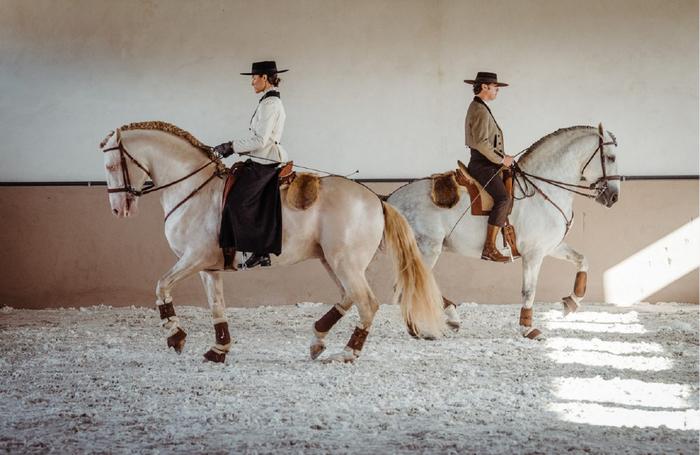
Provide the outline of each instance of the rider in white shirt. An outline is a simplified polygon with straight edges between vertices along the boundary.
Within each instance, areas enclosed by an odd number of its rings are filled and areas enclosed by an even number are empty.
[[[275,61],[253,62],[251,72],[240,74],[252,76],[251,84],[257,94],[263,94],[250,121],[249,132],[248,136],[230,141],[216,146],[213,151],[220,156],[227,157],[234,153],[241,155],[247,155],[254,161],[266,165],[288,161],[287,153],[280,144],[286,116],[278,88],[280,81],[278,74],[289,70],[278,70]],[[244,266],[248,268],[259,266],[269,266],[271,262],[268,252],[251,251],[252,255],[245,262]],[[230,260],[230,253],[232,247],[228,233],[222,228],[220,241],[225,257],[225,268]]]
[[[234,153],[241,155],[248,155],[254,158],[260,158],[258,162],[269,164],[273,161],[286,162],[288,157],[286,152],[280,144],[286,118],[286,114],[280,97],[279,86],[280,80],[277,75],[289,70],[277,70],[276,61],[253,62],[251,73],[240,73],[253,76],[251,83],[256,93],[263,94],[251,119],[248,137],[237,139],[221,144],[214,148],[214,152],[226,157]]]

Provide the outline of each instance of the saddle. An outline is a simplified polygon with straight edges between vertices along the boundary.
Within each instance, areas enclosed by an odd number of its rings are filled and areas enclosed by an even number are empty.
[[[489,216],[494,203],[493,199],[478,181],[470,175],[465,164],[458,159],[458,168],[452,171],[431,175],[431,200],[437,206],[443,208],[452,208],[458,203],[461,197],[461,192],[467,192],[470,198],[471,206],[471,215],[476,216]],[[506,218],[506,225],[502,231],[505,246],[509,246],[514,254],[517,252],[514,228]],[[513,196],[513,176],[511,170],[503,170],[501,173],[506,189],[511,196]],[[508,213],[512,213],[512,204]]]

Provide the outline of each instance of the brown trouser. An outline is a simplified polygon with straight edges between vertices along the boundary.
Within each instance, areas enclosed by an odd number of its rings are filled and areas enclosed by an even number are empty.
[[[512,198],[506,189],[502,176],[499,172],[501,165],[493,163],[485,159],[475,159],[473,156],[468,165],[468,171],[485,189],[488,194],[492,196],[494,204],[488,219],[489,224],[501,227],[505,226],[506,220],[512,204]],[[500,175],[494,176],[497,172]]]

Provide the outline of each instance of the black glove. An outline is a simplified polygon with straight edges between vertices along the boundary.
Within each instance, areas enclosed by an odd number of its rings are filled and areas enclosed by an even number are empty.
[[[214,153],[217,154],[222,157],[227,157],[234,153],[234,151],[232,146],[232,142],[228,141],[230,142],[223,143],[214,147],[213,150]]]

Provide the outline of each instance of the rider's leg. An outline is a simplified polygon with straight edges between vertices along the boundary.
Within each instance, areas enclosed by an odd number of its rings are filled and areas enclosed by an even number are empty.
[[[485,243],[482,253],[482,259],[500,262],[509,262],[510,258],[501,254],[496,246],[497,235],[505,224],[512,198],[507,191],[500,174],[500,166],[491,162],[477,161],[471,160],[468,167],[470,173],[483,187],[486,192],[491,195],[494,201],[494,205],[489,216]]]

